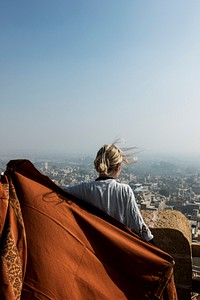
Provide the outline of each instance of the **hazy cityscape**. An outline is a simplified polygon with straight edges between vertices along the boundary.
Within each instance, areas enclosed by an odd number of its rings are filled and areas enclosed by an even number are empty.
[[[173,159],[164,160],[155,159],[155,157],[149,158],[144,157],[132,165],[127,165],[123,168],[120,176],[118,180],[130,185],[134,192],[139,208],[143,210],[162,210],[169,209],[181,211],[191,223],[192,236],[193,241],[200,242],[200,168],[200,164],[196,162],[179,160],[173,161]],[[40,172],[46,175],[59,186],[64,187],[86,181],[94,180],[97,176],[93,166],[93,159],[89,156],[83,157],[74,157],[66,158],[62,157],[58,158],[53,157],[37,158],[34,157],[31,161]],[[5,170],[9,159],[4,157],[0,159],[0,170],[2,174]]]

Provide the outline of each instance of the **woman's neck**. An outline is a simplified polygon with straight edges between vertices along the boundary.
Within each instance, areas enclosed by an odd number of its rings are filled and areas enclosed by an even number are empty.
[[[97,181],[111,179],[115,179],[111,176],[103,175],[99,175],[99,177],[95,180]]]

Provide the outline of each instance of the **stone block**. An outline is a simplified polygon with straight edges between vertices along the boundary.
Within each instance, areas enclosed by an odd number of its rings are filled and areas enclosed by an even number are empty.
[[[178,211],[171,210],[153,211],[146,211],[141,211],[142,216],[154,235],[154,239],[156,246],[168,253],[173,257],[175,262],[174,271],[175,283],[177,290],[178,295],[178,299],[185,300],[191,299],[192,285],[192,238],[190,224],[186,217],[182,213]]]

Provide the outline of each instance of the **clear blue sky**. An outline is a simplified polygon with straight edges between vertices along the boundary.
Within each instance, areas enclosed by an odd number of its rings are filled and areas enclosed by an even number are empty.
[[[0,136],[1,142],[0,153],[28,152],[47,153],[73,152],[80,153],[95,152],[102,144],[112,142],[117,136],[127,140],[127,146],[136,146],[144,149],[148,152],[186,154],[200,155],[200,6],[200,2],[191,0],[146,1],[140,0],[76,0],[39,0],[30,1],[24,0],[0,0],[0,115],[1,123]]]

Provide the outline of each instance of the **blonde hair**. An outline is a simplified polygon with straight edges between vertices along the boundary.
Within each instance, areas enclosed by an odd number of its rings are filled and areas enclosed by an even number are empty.
[[[116,169],[118,165],[121,165],[121,163],[130,163],[131,161],[132,160],[128,158],[128,155],[125,155],[123,151],[114,144],[104,144],[97,153],[96,157],[94,161],[94,165],[96,170],[100,175],[107,176],[111,176]]]

